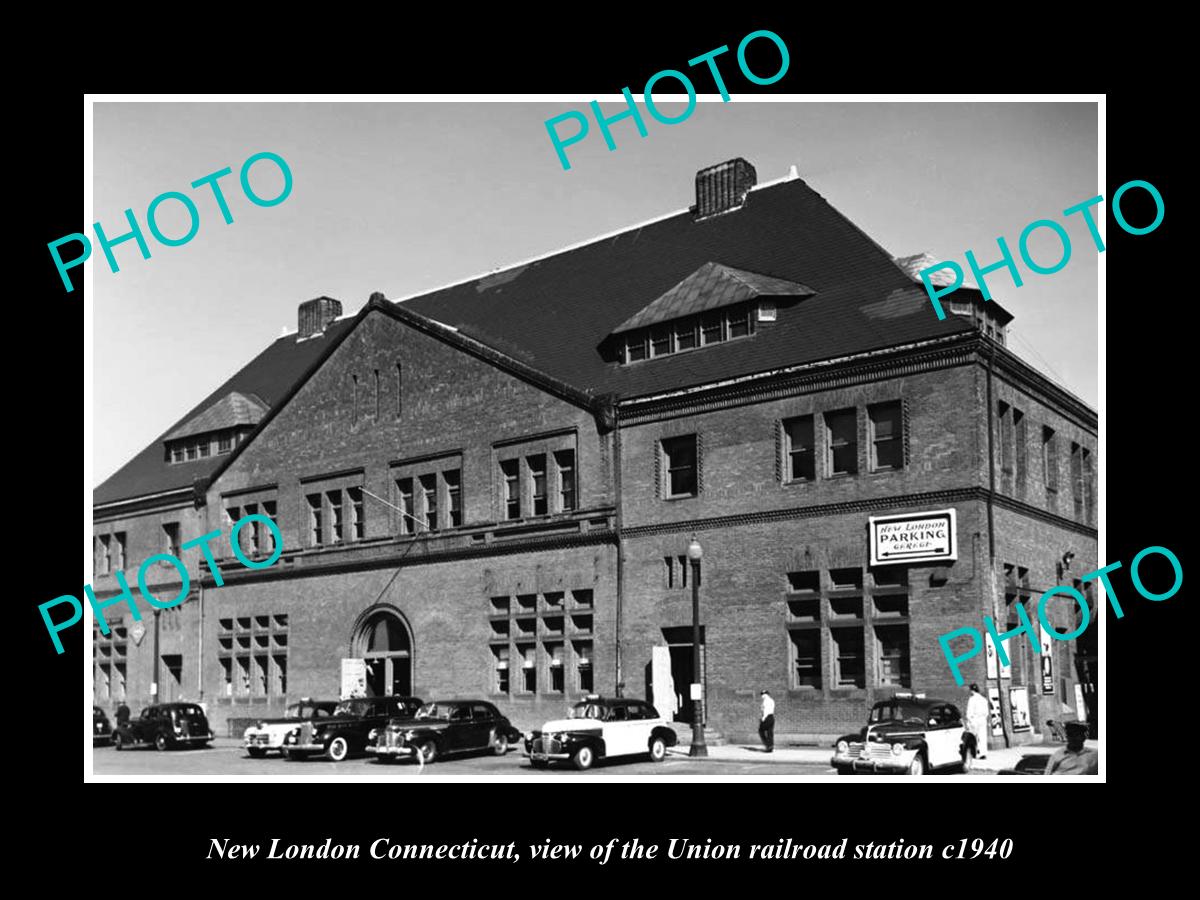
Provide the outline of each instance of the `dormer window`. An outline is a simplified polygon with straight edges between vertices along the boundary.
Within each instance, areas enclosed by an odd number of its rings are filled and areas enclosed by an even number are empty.
[[[709,262],[701,267],[616,328],[610,337],[608,355],[625,364],[672,355],[754,335],[760,323],[772,324],[777,320],[778,298],[796,300],[816,293],[802,284]]]
[[[267,405],[255,395],[235,391],[223,397],[172,431],[164,440],[165,458],[171,464],[186,463],[232,452],[237,445],[250,434],[266,413]]]

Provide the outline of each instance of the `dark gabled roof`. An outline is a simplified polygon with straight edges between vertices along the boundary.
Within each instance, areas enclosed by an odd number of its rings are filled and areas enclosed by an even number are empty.
[[[253,426],[261,420],[267,411],[267,405],[255,395],[246,395],[236,390],[220,399],[198,415],[168,434],[164,440],[169,441],[190,436],[226,430],[241,426]]]
[[[798,177],[751,190],[742,208],[697,222],[688,210],[582,246],[403,301],[403,305],[510,354],[549,375],[592,393],[633,397],[897,345],[971,329],[974,325],[955,316],[939,322],[925,293],[889,255]],[[779,312],[777,322],[748,338],[689,352],[623,365],[605,358],[598,349],[612,331],[713,260],[728,267],[808,286],[816,294]]]
[[[815,291],[801,284],[737,269],[709,261],[628,319],[612,330],[616,334],[740,303],[763,296],[778,297],[810,297]]]
[[[592,242],[394,304],[370,303],[356,318],[335,321],[322,337],[299,340],[295,334],[279,338],[94,491],[96,505],[186,488],[224,468],[247,443],[239,444],[232,454],[175,464],[166,463],[163,440],[234,392],[257,397],[270,408],[256,427],[262,428],[330,349],[371,309],[387,306],[394,316],[579,404],[606,394],[629,398],[903,344],[972,329],[971,322],[953,315],[939,322],[923,289],[889,255],[799,178],[755,188],[741,208],[697,222],[688,210]],[[769,294],[786,282],[814,293],[798,304],[780,306],[777,320],[749,338],[623,366],[602,355],[601,347],[614,330],[714,261]]]
[[[147,447],[94,490],[93,503],[97,505],[190,487],[197,477],[207,477],[229,457],[219,456],[173,464],[166,461],[163,441],[181,425],[190,421],[233,392],[253,395],[272,408],[292,387],[330,344],[346,332],[352,320],[346,319],[333,323],[322,337],[297,341],[297,333],[281,337],[220,386]]]

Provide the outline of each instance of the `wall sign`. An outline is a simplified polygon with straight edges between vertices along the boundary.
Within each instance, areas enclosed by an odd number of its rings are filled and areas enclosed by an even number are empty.
[[[342,658],[341,663],[341,688],[340,699],[366,696],[367,680],[367,671],[366,660],[359,658]]]
[[[870,549],[870,565],[906,564],[957,559],[956,510],[948,509],[889,516],[869,517]]]

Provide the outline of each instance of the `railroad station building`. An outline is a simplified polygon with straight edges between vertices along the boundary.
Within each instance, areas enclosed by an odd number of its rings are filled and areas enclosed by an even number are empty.
[[[779,735],[833,736],[862,726],[871,702],[905,689],[964,702],[937,639],[986,615],[1015,626],[1020,603],[1035,621],[1039,594],[1096,568],[1096,412],[1006,347],[1007,310],[968,287],[955,292],[939,322],[917,275],[922,258],[893,258],[796,175],[759,185],[753,165],[739,158],[698,172],[690,207],[478,278],[398,301],[376,294],[353,316],[328,296],[299,303],[297,330],[277,339],[94,491],[97,598],[116,595],[115,571],[135,572],[153,554],[180,555],[192,576],[185,602],[135,621],[124,602],[107,608],[109,634],[94,633],[95,703],[109,710],[183,698],[204,703],[219,734],[306,697],[338,698],[351,672],[370,693],[489,697],[522,729],[535,727],[590,691],[648,698],[683,724],[702,712],[711,730],[734,739],[756,730],[759,690],[774,694]],[[993,746],[1031,741],[1046,723],[1094,706],[1094,656],[1080,664],[1076,642],[1050,642],[1040,658],[1023,638],[1006,641],[1010,667],[982,652],[962,668],[1000,707]],[[872,517],[944,515],[953,510],[950,554],[872,560]],[[280,560],[257,572],[237,563],[229,546],[230,524],[253,512],[274,519],[284,540]],[[692,572],[685,554],[692,537],[700,542],[701,672],[692,670]],[[177,569],[157,560],[145,579],[160,599],[180,593]],[[239,536],[244,554],[263,558],[275,550],[268,528],[244,527]],[[210,531],[221,584],[190,541]],[[1079,612],[1060,600],[1050,614],[1065,633]],[[688,699],[693,680],[703,685],[703,707]]]

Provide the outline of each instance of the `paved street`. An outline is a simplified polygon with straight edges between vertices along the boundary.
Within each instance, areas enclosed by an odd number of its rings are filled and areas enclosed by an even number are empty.
[[[219,737],[211,748],[158,752],[150,748],[117,752],[110,747],[96,747],[94,753],[94,772],[98,775],[225,775],[239,777],[254,776],[268,779],[276,776],[344,773],[352,775],[390,773],[398,777],[409,777],[420,772],[417,765],[408,761],[391,764],[380,764],[370,757],[352,759],[339,763],[316,759],[299,762],[286,761],[273,754],[265,759],[249,759],[239,741]],[[827,761],[829,751],[813,751],[793,760],[777,758],[768,763],[745,758],[753,754],[744,753],[738,758],[690,760],[685,749],[674,751],[663,763],[655,764],[643,759],[598,764],[582,774],[570,767],[533,770],[519,750],[513,749],[503,758],[485,754],[442,759],[423,770],[427,774],[473,776],[498,775],[536,780],[559,777],[565,773],[601,778],[606,775],[659,777],[705,775],[732,777],[741,775],[820,776],[834,774]]]

